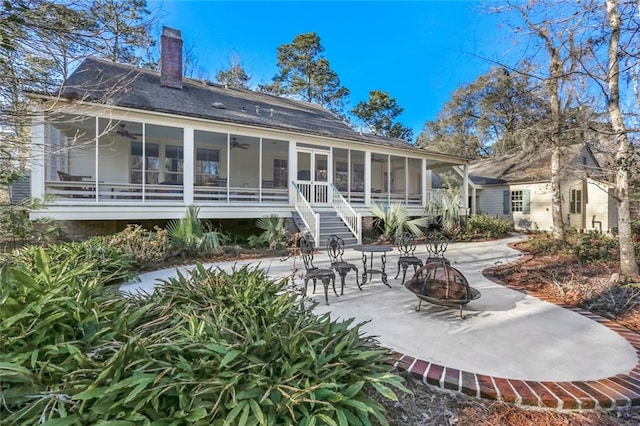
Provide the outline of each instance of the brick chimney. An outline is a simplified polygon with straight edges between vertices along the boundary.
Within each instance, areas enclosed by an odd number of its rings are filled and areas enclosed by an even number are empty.
[[[183,42],[180,31],[164,26],[162,30],[161,43],[160,79],[161,85],[178,89],[182,89],[182,54]]]

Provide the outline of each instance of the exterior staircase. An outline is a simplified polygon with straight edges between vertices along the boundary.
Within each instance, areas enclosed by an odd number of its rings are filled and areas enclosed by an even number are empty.
[[[338,215],[334,209],[325,211],[321,210],[318,211],[320,217],[320,236],[319,247],[324,248],[326,240],[328,239],[330,235],[336,235],[344,240],[345,247],[352,247],[358,245],[357,239]],[[308,233],[308,230],[303,221],[297,212],[293,212],[293,219],[300,232],[304,233]]]

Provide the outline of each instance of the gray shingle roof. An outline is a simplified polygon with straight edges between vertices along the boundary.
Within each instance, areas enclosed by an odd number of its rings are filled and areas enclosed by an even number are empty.
[[[488,185],[521,182],[529,182],[550,180],[551,172],[550,173],[551,153],[550,149],[544,152],[531,154],[520,153],[512,154],[494,158],[477,160],[469,164],[468,172],[472,181],[477,184]],[[576,144],[561,148],[560,166],[561,172],[572,162],[585,146],[584,144]]]
[[[370,143],[406,149],[420,149],[404,140],[358,133],[329,111],[315,104],[242,89],[228,88],[223,85],[183,78],[183,90],[160,86],[160,73],[93,58],[88,58],[82,62],[62,86],[61,95],[71,99],[76,99],[144,110],[162,112],[183,116],[203,118],[223,122],[234,123]]]

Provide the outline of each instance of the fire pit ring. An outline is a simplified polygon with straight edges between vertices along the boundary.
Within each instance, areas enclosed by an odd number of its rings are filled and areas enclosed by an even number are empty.
[[[419,303],[415,310],[420,311],[422,300],[434,304],[454,308],[459,308],[459,314],[461,319],[465,319],[462,310],[468,303],[479,298],[481,294],[478,290],[470,286],[462,273],[450,265],[444,262],[429,262],[418,270],[411,279],[405,282],[404,286],[418,297]]]

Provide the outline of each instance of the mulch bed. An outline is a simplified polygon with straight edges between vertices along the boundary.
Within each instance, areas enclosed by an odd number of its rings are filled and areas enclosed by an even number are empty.
[[[535,293],[542,298],[580,307],[611,319],[636,332],[640,332],[640,286],[621,286],[611,279],[616,270],[615,262],[593,265],[582,265],[569,255],[536,253],[528,241],[515,244],[515,248],[527,254],[522,261],[495,268],[492,273],[503,282],[512,287]],[[392,425],[471,425],[494,426],[508,425],[531,426],[549,426],[574,425],[587,426],[640,425],[640,407],[615,411],[556,412],[522,408],[499,402],[474,399],[422,384],[411,377],[405,376],[413,395],[399,394],[400,402],[395,404],[386,403],[389,421]]]

